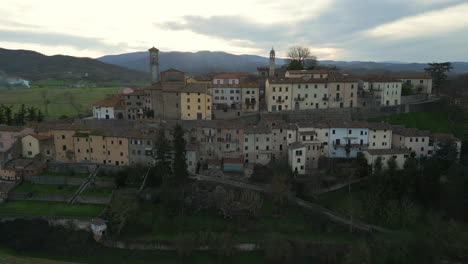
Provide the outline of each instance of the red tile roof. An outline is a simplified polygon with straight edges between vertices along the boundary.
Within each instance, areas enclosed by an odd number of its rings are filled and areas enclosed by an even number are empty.
[[[105,98],[105,99],[98,101],[94,103],[93,102],[93,106],[106,107],[112,107],[117,105],[120,101],[120,99],[118,98]]]
[[[327,70],[288,70],[287,73],[292,74],[327,74],[330,72]]]

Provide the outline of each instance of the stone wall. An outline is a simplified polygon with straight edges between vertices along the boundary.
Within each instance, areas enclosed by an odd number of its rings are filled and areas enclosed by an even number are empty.
[[[52,194],[35,194],[16,192],[10,192],[8,195],[8,201],[21,201],[25,200],[30,201],[40,201],[61,202],[68,202],[74,195]],[[100,204],[107,205],[110,201],[110,197],[88,196],[84,196],[80,195],[76,200],[76,203],[89,204]]]
[[[424,94],[414,94],[416,95],[402,96],[401,97],[401,104],[406,104],[418,102],[423,101],[428,99],[428,95]]]
[[[100,169],[108,171],[117,171],[123,169],[121,166],[101,164],[87,163],[75,163],[53,162],[49,162],[47,166],[47,170],[48,172],[68,174],[68,173],[83,174],[88,174],[95,170],[96,166],[99,166]]]
[[[24,181],[36,184],[40,184],[61,185],[81,185],[86,179],[87,178],[83,178],[68,176],[25,176]],[[115,188],[115,183],[111,180],[107,180],[109,181],[97,179],[92,183],[98,187],[111,188]]]
[[[16,220],[26,220],[41,219],[46,221],[52,226],[59,226],[74,230],[80,230],[87,231],[91,232],[91,223],[93,218],[87,217],[77,217],[55,216],[37,216],[15,215],[6,215],[0,214],[0,222],[8,222]]]

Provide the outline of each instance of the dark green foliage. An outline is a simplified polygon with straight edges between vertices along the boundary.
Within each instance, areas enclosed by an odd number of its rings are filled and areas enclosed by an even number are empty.
[[[447,79],[447,73],[451,71],[453,68],[451,63],[450,62],[447,62],[443,63],[429,63],[427,68],[424,69],[426,73],[430,74],[432,76],[435,90],[437,94],[440,92],[440,89],[442,85]]]
[[[290,70],[304,70],[303,65],[300,61],[296,60],[293,60],[288,64],[287,69]]]
[[[356,172],[358,177],[365,177],[369,176],[370,172],[370,168],[371,169],[366,160],[363,153],[362,152],[358,152],[357,154],[357,158],[355,160],[356,168],[357,168]]]
[[[413,90],[413,85],[410,83],[403,83],[402,86],[402,96],[408,96],[413,94],[414,93]]]
[[[33,107],[26,108],[23,103],[17,112],[13,112],[12,106],[0,105],[0,124],[13,125],[25,125],[27,121],[33,121],[42,122],[44,119],[44,115],[37,108]]]
[[[458,157],[458,152],[457,147],[455,143],[450,141],[444,141],[446,142],[442,142],[436,146],[436,151],[434,157],[436,159],[440,166],[440,168],[442,172],[446,172],[450,166]]]
[[[187,165],[186,160],[186,142],[184,138],[184,131],[180,125],[176,125],[174,132],[174,139],[173,143],[174,151],[174,159],[172,164],[175,181],[180,184],[186,181],[188,177]]]
[[[171,151],[169,142],[165,136],[165,130],[161,129],[158,136],[156,143],[156,152],[154,170],[151,171],[154,173],[148,180],[148,186],[154,186],[158,179],[166,179],[171,176],[171,168],[170,151]]]
[[[417,180],[416,192],[419,199],[422,204],[427,207],[431,207],[438,206],[439,199],[440,195],[440,182],[441,174],[440,167],[437,161],[433,158],[432,158],[425,161],[423,165],[422,169]]]

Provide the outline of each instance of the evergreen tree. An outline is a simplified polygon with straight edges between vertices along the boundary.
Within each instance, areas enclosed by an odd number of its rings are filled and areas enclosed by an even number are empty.
[[[174,150],[173,171],[175,179],[177,183],[182,183],[188,178],[188,174],[186,160],[186,142],[184,138],[184,132],[181,126],[177,124],[174,129],[174,139],[173,144]]]
[[[440,196],[440,178],[441,174],[439,165],[437,161],[433,158],[432,158],[425,161],[421,173],[419,174],[417,188],[418,197],[425,206],[430,207],[436,206],[438,204]]]
[[[6,106],[2,105],[3,109],[4,109],[5,123],[8,125],[13,125],[13,117],[12,106]]]
[[[458,151],[455,143],[454,143],[450,141],[445,141],[438,144],[437,145],[437,149],[435,153],[434,157],[440,165],[440,169],[444,172],[446,172],[449,168],[457,159],[458,155]]]
[[[43,111],[39,110],[37,112],[36,121],[38,122],[42,122],[44,120],[45,116],[42,112]]]
[[[149,185],[154,185],[155,179],[159,177],[164,180],[165,180],[169,177],[171,173],[170,150],[170,146],[169,142],[165,136],[165,130],[160,128],[158,138],[156,142],[156,146],[155,167],[153,180],[150,180]]]
[[[27,113],[26,108],[24,104],[22,104],[19,110],[14,115],[14,123],[17,125],[23,125],[25,124],[25,120],[26,114]]]
[[[381,177],[383,169],[382,159],[383,158],[379,157],[374,161],[373,169],[373,173],[374,177]]]
[[[37,120],[37,116],[36,109],[35,107],[30,107],[28,108],[27,109],[27,115],[26,120],[32,122],[30,121],[35,121]]]
[[[5,110],[2,104],[0,107],[0,124],[4,124],[6,123]]]

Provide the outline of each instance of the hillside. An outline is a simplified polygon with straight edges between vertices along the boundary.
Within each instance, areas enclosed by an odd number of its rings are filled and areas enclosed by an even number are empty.
[[[258,66],[264,66],[268,65],[268,58],[252,55],[237,55],[221,52],[200,51],[195,53],[189,52],[160,52],[160,60],[161,70],[173,68],[192,74],[201,74],[211,72],[216,72],[239,71],[256,73]],[[97,59],[103,62],[117,65],[140,71],[149,71],[149,56],[148,52],[136,52],[126,54],[105,56]],[[281,65],[285,62],[277,58],[277,64]]]
[[[9,50],[0,48],[0,70],[10,76],[14,76],[21,77],[28,80],[62,80],[77,81],[100,82],[117,82],[124,83],[145,82],[149,81],[149,77],[146,73],[133,70],[115,65],[105,63],[95,59],[87,58],[80,58],[69,56],[58,55],[52,56],[47,56],[33,51],[23,50]]]
[[[160,52],[160,60],[161,70],[165,70],[171,68],[175,68],[193,74],[201,74],[216,71],[220,72],[225,71],[239,71],[256,72],[257,66],[264,66],[268,65],[268,58],[254,55],[236,55],[223,52],[219,52],[199,51],[194,53],[190,52]],[[354,74],[360,75],[365,74],[382,74],[388,72],[412,73],[423,72],[427,64],[421,63],[385,62],[375,62],[351,61],[353,62],[325,60],[319,64],[328,65],[335,65],[342,69]],[[149,68],[148,64],[149,58],[148,52],[135,52],[117,55],[111,55],[98,58],[100,61],[121,66],[136,70],[149,72]],[[457,73],[468,72],[468,62],[453,62],[454,69],[452,73]],[[284,60],[277,58],[276,65],[280,66],[284,64]]]

